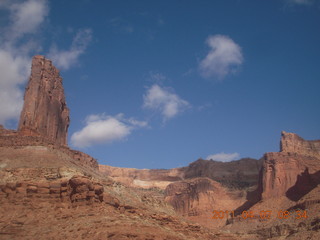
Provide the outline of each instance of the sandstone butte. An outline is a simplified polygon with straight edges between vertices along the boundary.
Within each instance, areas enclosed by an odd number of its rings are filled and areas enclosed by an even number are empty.
[[[96,160],[87,154],[69,148],[67,144],[67,135],[69,123],[69,111],[66,104],[61,76],[50,60],[42,56],[35,56],[32,61],[31,74],[26,90],[18,130],[7,130],[0,125],[0,239],[150,239],[161,240],[194,239],[320,239],[320,163],[320,141],[307,141],[293,133],[282,132],[280,144],[280,152],[267,153],[259,160],[247,158],[227,163],[199,159],[185,167],[165,170],[155,169],[145,170],[112,167],[98,164]],[[261,211],[271,211],[270,219],[261,219]],[[297,212],[304,214],[296,219]]]

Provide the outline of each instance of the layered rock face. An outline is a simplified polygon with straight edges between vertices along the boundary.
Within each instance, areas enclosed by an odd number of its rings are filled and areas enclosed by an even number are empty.
[[[261,178],[262,178],[262,184],[261,188],[262,192],[261,196],[263,200],[271,198],[277,198],[285,196],[292,200],[296,201],[301,197],[313,189],[320,181],[319,170],[320,172],[320,141],[307,141],[295,134],[291,133],[282,132],[282,137],[280,142],[281,152],[275,153],[266,153],[264,156],[264,160]]]
[[[62,80],[58,70],[53,66],[51,61],[42,56],[34,56],[32,62],[31,75],[25,92],[24,101],[24,105],[21,114],[18,130],[25,135],[38,135],[52,140],[55,144],[62,145],[67,145],[67,132],[69,124],[69,110],[66,105]]]
[[[118,182],[120,182],[128,186],[133,187],[143,188],[147,189],[156,187],[157,188],[164,189],[171,183],[175,181],[182,180],[184,177],[184,171],[183,173],[184,168],[164,169],[143,169],[125,168],[115,167],[104,165],[99,165],[99,170],[100,172]]]
[[[225,224],[227,217],[221,221],[216,221],[212,220],[212,212],[215,210],[232,210],[243,204],[246,200],[244,191],[231,191],[224,187],[219,183],[208,178],[194,178],[188,180],[175,182],[167,186],[165,193],[165,201],[171,204],[178,213],[192,220],[211,228],[221,226]]]

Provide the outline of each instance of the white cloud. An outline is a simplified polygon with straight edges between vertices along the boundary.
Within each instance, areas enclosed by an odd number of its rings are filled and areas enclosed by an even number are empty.
[[[200,73],[203,77],[208,78],[213,77],[217,77],[220,79],[233,72],[238,66],[242,64],[243,58],[240,46],[235,43],[232,39],[227,36],[221,35],[215,35],[209,37],[206,41],[207,45],[211,48],[209,52],[205,58],[200,62],[199,67]]]
[[[20,88],[19,89],[19,84],[23,83],[27,78],[29,72],[30,64],[29,59],[24,56],[13,56],[11,52],[1,49],[0,50],[0,73],[1,71],[0,80],[0,124],[5,124],[6,121],[10,119],[14,119],[18,118],[22,107],[23,101],[23,94]]]
[[[13,4],[10,6],[11,14],[11,20],[13,24],[10,29],[10,37],[14,39],[20,37],[25,34],[30,33],[34,33],[38,28],[48,14],[48,8],[46,0],[30,0],[17,4]]]
[[[21,88],[21,85],[26,82],[30,73],[31,59],[31,54],[35,51],[39,49],[39,45],[35,37],[35,34],[43,22],[48,13],[47,1],[43,0],[28,0],[18,4],[17,1],[2,1],[0,6],[3,10],[8,12],[7,27],[1,30],[2,34],[0,37],[0,99],[0,124],[6,125],[8,121],[18,119],[23,103],[23,92]]]
[[[206,159],[209,160],[214,160],[224,162],[228,162],[230,161],[239,159],[240,155],[239,153],[227,153],[221,152],[221,153],[209,155]]]
[[[86,126],[82,129],[74,133],[71,137],[71,144],[76,147],[82,148],[97,144],[110,143],[117,140],[121,140],[126,138],[133,130],[139,127],[143,127],[147,126],[147,122],[135,120],[136,119],[130,118],[128,119],[124,118],[123,114],[119,114],[115,116],[106,116],[103,114],[101,115],[91,115],[86,118]]]
[[[78,32],[74,38],[71,46],[69,50],[59,50],[56,46],[52,46],[49,53],[49,57],[58,68],[65,69],[69,69],[72,65],[76,64],[80,55],[84,53],[92,38],[92,33],[91,29],[85,29],[78,31]]]
[[[180,98],[177,94],[173,93],[171,89],[167,88],[160,87],[158,84],[154,84],[148,89],[146,94],[143,96],[144,100],[143,107],[154,110],[160,111],[165,121],[175,116],[191,105],[186,101]]]

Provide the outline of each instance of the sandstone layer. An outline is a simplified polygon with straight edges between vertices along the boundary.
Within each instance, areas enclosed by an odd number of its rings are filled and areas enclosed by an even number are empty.
[[[99,170],[100,172],[116,181],[120,182],[128,186],[148,189],[151,188],[159,188],[164,190],[169,184],[175,181],[182,180],[184,177],[184,171],[183,173],[184,168],[164,169],[145,169],[125,168],[115,167],[104,165],[99,165]]]
[[[20,120],[18,130],[26,135],[39,135],[49,139],[60,145],[67,145],[67,132],[69,125],[69,110],[66,105],[62,80],[58,70],[53,66],[51,61],[42,56],[34,56],[32,62],[31,75],[25,92],[23,108],[20,116]]]
[[[52,141],[47,138],[40,136],[33,136],[27,135],[23,132],[12,130],[8,130],[0,127],[0,157],[1,153],[5,153],[24,157],[28,156],[23,154],[37,154],[39,147],[49,152],[55,151],[59,150],[59,154],[64,154],[70,157],[70,161],[75,162],[79,165],[89,168],[98,169],[98,164],[96,159],[85,153],[71,149],[67,146],[59,145]],[[25,151],[25,149],[29,149],[29,151]],[[50,162],[48,159],[48,165]],[[57,163],[59,162],[57,159]]]

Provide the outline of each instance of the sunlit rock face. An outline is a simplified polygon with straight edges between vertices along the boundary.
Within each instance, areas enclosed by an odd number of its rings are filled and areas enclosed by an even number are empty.
[[[53,66],[51,61],[42,56],[33,56],[32,62],[31,73],[28,84],[26,88],[24,99],[24,105],[20,116],[20,120],[18,130],[25,135],[39,135],[48,139],[59,145],[67,145],[67,133],[69,125],[69,110],[66,105],[64,91],[61,78],[58,70]]]
[[[296,134],[294,133],[288,133],[284,131],[283,130],[281,134],[282,136],[280,144],[280,150],[281,152],[285,152],[296,153],[301,155],[310,156],[318,158],[320,158],[320,140],[316,140],[310,141],[305,140]]]

